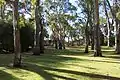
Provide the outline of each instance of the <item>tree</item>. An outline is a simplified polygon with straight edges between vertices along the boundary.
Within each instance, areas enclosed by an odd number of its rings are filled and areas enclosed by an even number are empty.
[[[106,0],[110,9],[110,11],[112,15],[112,19],[114,23],[114,27],[115,41],[115,50],[117,54],[120,54],[120,38],[119,40],[120,36],[119,38],[120,34],[119,30],[120,32],[119,27],[119,25],[118,27],[119,23],[119,19],[117,17],[117,13],[119,9],[119,6],[116,4],[119,3],[119,0],[114,0],[113,3],[113,9],[111,6],[109,1],[107,0]]]
[[[14,62],[13,66],[16,67],[20,67],[21,65],[21,53],[20,55],[21,51],[20,38],[20,34],[18,22],[19,22],[19,18],[18,7],[18,0],[15,0],[13,3],[13,22],[14,36],[14,54],[15,52],[14,58]]]
[[[100,42],[100,36],[99,38],[100,34],[99,21],[99,7],[98,0],[94,0],[94,14],[95,18],[94,16],[95,20],[95,24],[94,22],[95,26],[94,31],[95,29],[94,33],[95,31],[94,35],[95,33],[94,39],[95,37],[95,45],[94,56],[100,56],[101,57],[102,56]]]
[[[94,44],[93,31],[93,26],[92,22],[93,24],[92,20],[93,16],[92,18],[93,10],[93,1],[91,0],[83,0],[85,1],[79,0],[79,6],[83,7],[80,9],[82,9],[82,13],[84,13],[86,21],[85,19],[85,24],[86,22],[85,31],[85,45],[86,43],[85,47],[85,51],[83,52],[88,53],[89,52],[88,48],[90,41],[90,37],[91,39],[91,48],[94,49]]]
[[[108,13],[107,9],[106,5],[107,7],[106,0],[104,0],[104,3],[105,13],[107,21],[107,27],[108,31],[107,36],[107,45],[109,48],[110,44],[110,23]]]
[[[40,53],[44,53],[44,44],[43,40],[44,42],[43,28],[42,17],[41,12],[42,14],[42,7],[40,5],[40,0],[36,0],[36,5],[35,12],[35,16],[36,28],[36,32],[35,36],[36,34],[35,43],[36,41],[35,46],[36,48],[34,52],[33,50],[34,55],[40,55]]]

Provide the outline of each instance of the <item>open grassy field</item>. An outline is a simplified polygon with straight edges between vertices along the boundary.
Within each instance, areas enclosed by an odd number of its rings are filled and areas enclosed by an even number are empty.
[[[19,68],[15,68],[11,67],[13,58],[13,54],[0,54],[0,80],[120,80],[120,55],[116,55],[113,48],[102,47],[102,49],[104,57],[93,57],[93,51],[91,51],[88,54],[84,53],[84,47],[71,47],[73,48],[68,48],[65,50],[60,51],[62,50],[47,49],[45,52],[45,54],[39,56],[35,56],[31,54],[22,54],[22,61],[23,67]]]

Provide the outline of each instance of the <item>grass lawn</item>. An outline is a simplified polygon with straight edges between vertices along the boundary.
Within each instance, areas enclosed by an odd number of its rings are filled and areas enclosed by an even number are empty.
[[[13,54],[0,54],[0,80],[120,80],[120,55],[115,55],[113,48],[108,48],[104,46],[103,48],[102,46],[103,55],[106,57],[93,57],[93,51],[90,51],[90,53],[86,54],[83,50],[84,47],[75,47],[69,48],[65,50],[56,50],[50,49],[45,51],[45,54],[44,54],[40,56],[34,56],[30,54],[22,54],[22,58],[23,66],[22,68],[15,68],[11,67],[11,65],[13,58]]]

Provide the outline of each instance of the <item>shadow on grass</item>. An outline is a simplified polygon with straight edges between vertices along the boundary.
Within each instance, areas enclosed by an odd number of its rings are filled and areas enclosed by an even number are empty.
[[[55,77],[60,78],[67,80],[77,80],[75,79],[63,76],[50,73],[44,70],[51,70],[53,71],[52,68],[45,67],[36,65],[35,64],[25,63],[26,66],[22,68],[22,69],[26,70],[37,73],[38,74],[44,78],[46,80],[57,80],[53,78]],[[49,69],[47,69],[47,68],[48,68]]]
[[[0,71],[0,80],[20,80],[20,79],[12,75],[1,70]]]
[[[81,56],[88,56],[92,54],[94,55],[94,51],[92,50],[90,50],[88,54],[84,53],[84,50],[73,48],[75,49],[70,48],[68,49],[63,50],[53,49],[47,49],[45,50],[45,54],[49,55],[47,54],[54,55],[52,54],[57,55],[68,55]],[[103,56],[106,55],[115,55],[115,51],[113,50],[108,49],[110,48],[105,48],[105,50],[102,50]]]
[[[87,55],[89,54],[85,54],[83,50],[75,49],[67,49],[63,50],[53,49],[47,49],[45,52],[45,54],[49,54],[62,55],[74,55],[78,56],[83,55]]]
[[[107,56],[103,56],[106,58],[118,59],[120,59],[120,55],[111,55]]]
[[[79,62],[84,61],[88,61],[90,60],[77,58],[64,56],[56,55],[44,55],[42,56],[24,56],[24,61],[31,62],[31,63],[35,63],[47,66],[55,66],[53,67],[61,66],[61,67],[66,65],[66,63],[70,61],[70,62],[74,62],[79,61]],[[76,66],[80,66],[78,65],[73,65]],[[87,66],[86,68],[88,68]],[[72,65],[72,64],[71,63],[71,65]],[[83,67],[83,66],[82,65],[82,67]]]
[[[85,77],[95,78],[102,79],[116,80],[120,80],[120,78],[118,77],[113,77],[108,75],[107,77],[107,75],[103,75],[90,73],[75,71],[63,69],[60,69],[52,68],[44,66],[39,66],[35,64],[28,63],[24,63],[28,66],[21,68],[29,71],[35,72],[40,75],[46,80],[55,80],[54,77],[61,78],[67,80],[76,80],[76,79],[68,77],[65,77],[65,75],[59,75],[50,73],[44,70],[54,71],[66,73],[70,74],[79,75]]]

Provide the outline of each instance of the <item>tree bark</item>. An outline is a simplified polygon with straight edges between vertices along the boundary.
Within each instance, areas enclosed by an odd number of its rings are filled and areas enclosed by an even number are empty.
[[[58,49],[58,40],[54,39],[55,47],[55,49]]]
[[[95,29],[94,27],[95,31],[95,37],[94,35],[95,41],[95,45],[94,56],[100,56],[101,57],[102,56],[100,42],[100,34],[99,21],[99,7],[98,0],[94,0],[94,6],[95,10],[94,8],[95,21]]]
[[[94,30],[92,25],[91,30],[91,50],[94,50]]]
[[[37,51],[34,52],[33,50],[33,55],[40,55],[40,53],[44,53],[44,38],[43,29],[43,25],[41,13],[39,13],[40,4],[40,0],[36,0],[36,4],[35,15],[36,27],[36,31],[35,44],[36,42],[35,47]]]
[[[117,32],[117,39],[116,52],[118,54],[120,54],[120,21],[118,19],[117,22],[118,27]]]
[[[89,19],[88,19],[86,24],[85,33],[85,38],[86,36],[85,41],[86,45],[85,46],[85,52],[83,53],[88,53],[89,41],[89,36],[88,25]],[[88,17],[89,17],[89,16],[88,15]]]
[[[42,18],[40,21],[40,32],[41,30],[40,37],[40,45],[39,43],[40,47],[40,53],[44,53],[44,36],[43,32],[44,34],[43,30],[44,32],[43,27]]]
[[[108,34],[107,35],[107,46],[110,47],[110,26],[109,17],[107,11],[106,4],[106,0],[104,0],[104,3],[105,13],[107,21]]]
[[[4,14],[5,8],[5,4],[3,4],[2,3],[0,12],[1,14],[1,19],[4,19]]]
[[[40,25],[39,21],[40,23],[39,17],[39,13],[38,15],[39,11],[38,12],[39,4],[39,0],[36,0],[36,6],[35,11],[35,15],[36,27],[35,36],[36,34],[35,41],[35,47],[39,47],[39,43],[40,35]]]
[[[113,9],[111,7],[109,0],[106,0],[110,9],[112,15],[112,19],[113,19],[115,25],[114,28],[115,41],[115,51],[117,51],[117,42],[118,38],[117,40],[118,36],[117,38],[117,32],[118,28],[116,15],[116,9],[114,12]],[[113,1],[115,6],[116,6],[117,0],[115,0]]]
[[[18,9],[18,0],[15,0],[13,3],[13,22],[14,36],[14,54],[15,52],[14,58],[14,62],[13,66],[16,67],[20,67],[21,65],[21,53],[20,55],[21,50],[20,39],[20,34],[18,22],[19,18]]]
[[[67,44],[69,48],[70,43],[69,36],[68,37],[68,43]]]
[[[63,45],[63,49],[67,49],[65,47],[65,39],[64,37],[62,41]]]
[[[35,36],[35,42],[33,50],[33,55],[40,55],[40,47],[39,45],[40,41],[39,43],[40,39],[40,25],[39,21],[40,23],[39,17],[39,13],[38,15],[39,11],[39,2],[40,4],[39,0],[36,0],[36,4],[35,13],[35,21],[36,25]]]

